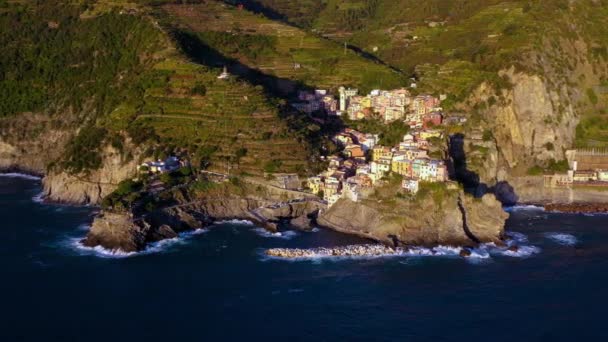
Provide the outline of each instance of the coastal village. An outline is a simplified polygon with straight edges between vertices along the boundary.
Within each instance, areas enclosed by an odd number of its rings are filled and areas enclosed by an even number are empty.
[[[272,175],[277,186],[285,189],[304,190],[322,198],[330,207],[343,197],[355,202],[368,196],[375,187],[386,183],[387,176],[394,174],[401,176],[400,191],[415,195],[424,183],[446,183],[450,188],[457,185],[449,179],[448,158],[440,147],[444,145],[444,125],[463,125],[467,118],[454,115],[446,115],[440,105],[447,95],[434,96],[429,94],[414,95],[406,88],[390,90],[373,90],[364,96],[355,88],[339,87],[337,97],[322,89],[299,91],[295,100],[290,102],[290,106],[322,125],[327,123],[316,114],[320,113],[329,118],[333,117],[355,122],[362,120],[375,120],[385,125],[389,125],[398,121],[410,128],[399,143],[391,146],[382,145],[380,135],[346,127],[333,136],[332,140],[339,149],[338,153],[321,157],[327,166],[325,170],[301,183],[297,175],[285,174]],[[569,172],[562,174],[544,175],[544,186],[548,188],[581,186],[608,187],[608,150],[566,150]],[[139,172],[151,174],[171,173],[189,164],[187,160],[171,155],[165,160],[147,161],[139,166]],[[227,79],[231,77],[225,67],[217,79]],[[156,180],[154,189],[163,189],[161,182]],[[411,89],[417,88],[413,82]]]
[[[386,125],[399,120],[409,125],[410,130],[396,146],[381,146],[379,135],[345,128],[333,137],[334,143],[341,148],[341,153],[326,157],[327,169],[319,175],[308,178],[307,187],[311,192],[320,196],[331,206],[344,197],[356,202],[371,188],[381,182],[391,172],[402,176],[401,188],[406,192],[416,195],[422,182],[448,182],[448,169],[444,158],[432,158],[429,152],[433,145],[440,143],[444,133],[439,128],[443,123],[444,115],[440,106],[441,99],[430,95],[412,96],[407,89],[398,89],[390,91],[374,90],[364,96],[358,94],[358,90],[340,87],[338,100],[323,90],[316,90],[312,92],[300,92],[298,98],[300,102],[292,104],[293,107],[309,115],[317,111],[324,111],[327,115],[346,116],[349,120],[378,119]]]

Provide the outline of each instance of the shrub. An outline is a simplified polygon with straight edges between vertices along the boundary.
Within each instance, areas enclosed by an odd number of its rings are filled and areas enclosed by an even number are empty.
[[[97,127],[92,125],[88,125],[81,129],[77,135],[71,139],[67,146],[62,165],[69,173],[75,174],[97,169],[101,166],[102,160],[100,153],[100,149],[106,137],[107,131],[103,128]]]
[[[542,175],[544,172],[543,168],[537,165],[532,167],[527,170],[527,174],[533,176]]]
[[[598,101],[598,98],[595,92],[592,88],[588,88],[590,89],[587,89],[587,95],[590,101],[593,105],[597,105]]]
[[[203,83],[197,82],[193,88],[191,90],[191,94],[194,95],[205,96],[207,92],[207,89]]]

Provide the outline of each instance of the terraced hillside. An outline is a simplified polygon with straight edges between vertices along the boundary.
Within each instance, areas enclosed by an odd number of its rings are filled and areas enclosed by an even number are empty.
[[[304,124],[293,117],[284,117],[272,100],[267,97],[261,87],[256,87],[234,78],[228,79],[216,79],[221,70],[211,69],[185,60],[179,56],[170,56],[156,64],[146,80],[147,85],[143,98],[143,105],[134,112],[135,124],[141,127],[151,127],[163,143],[178,148],[185,148],[194,153],[196,161],[209,161],[211,169],[227,173],[243,173],[260,174],[265,171],[272,172],[282,171],[301,172],[305,170],[307,157],[311,152],[306,140],[306,127],[302,126],[303,132],[297,132],[289,124],[299,125]],[[129,115],[127,109],[116,112],[122,117]]]
[[[459,112],[470,119],[462,133],[466,136],[476,136],[485,131],[490,149],[473,149],[467,152],[475,156],[472,167],[483,174],[491,173],[495,179],[524,174],[531,168],[553,172],[553,166],[563,164],[564,150],[576,147],[603,147],[608,145],[608,33],[605,19],[608,15],[608,2],[604,0],[556,1],[525,0],[331,0],[314,2],[319,6],[298,6],[297,2],[285,0],[246,0],[247,6],[266,15],[297,24],[338,42],[346,42],[417,78],[418,91],[448,95],[442,105],[446,110]]]
[[[182,31],[189,32],[205,46],[213,49],[234,60],[226,62],[234,72],[240,73],[243,66],[274,77],[282,82],[275,87],[283,93],[289,93],[294,90],[294,85],[335,89],[342,85],[351,85],[367,90],[375,88],[393,88],[405,85],[404,77],[385,66],[371,61],[344,47],[340,44],[324,39],[300,29],[215,0],[206,0],[199,4],[177,5],[167,5],[162,7],[168,15],[167,21]],[[214,61],[219,64],[223,61]]]
[[[99,0],[88,5],[7,3],[0,6],[0,22],[3,27],[16,26],[16,30],[3,30],[0,34],[2,56],[0,67],[1,112],[4,117],[0,122],[2,167],[19,167],[44,172],[49,165],[57,172],[66,171],[83,179],[106,163],[105,146],[111,146],[121,152],[124,163],[134,158],[150,158],[177,151],[188,151],[196,165],[202,164],[214,170],[235,174],[246,173],[260,175],[266,172],[305,172],[312,153],[318,127],[312,126],[305,119],[283,111],[277,101],[267,96],[267,90],[236,77],[218,80],[221,69],[195,62],[176,47],[177,42],[163,30],[149,14],[153,9],[133,2]],[[32,162],[27,156],[35,154],[43,156]],[[57,142],[50,146],[44,140]]]

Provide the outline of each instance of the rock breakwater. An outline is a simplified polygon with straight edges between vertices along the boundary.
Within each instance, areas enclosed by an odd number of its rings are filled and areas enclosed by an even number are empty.
[[[265,254],[272,257],[291,259],[316,258],[321,257],[366,257],[381,256],[400,255],[404,253],[404,248],[394,248],[378,244],[374,244],[372,245],[353,245],[329,248],[323,247],[306,249],[294,248],[274,248],[266,250]]]
[[[573,213],[608,213],[608,203],[549,203],[544,206],[546,211],[552,212]]]

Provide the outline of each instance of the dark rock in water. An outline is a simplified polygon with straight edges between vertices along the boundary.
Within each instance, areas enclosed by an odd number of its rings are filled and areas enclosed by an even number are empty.
[[[505,242],[501,240],[498,241],[496,241],[495,244],[497,247],[505,247],[507,246]]]
[[[468,248],[462,248],[459,253],[460,256],[463,257],[467,257],[471,256],[472,253],[470,249]]]
[[[178,234],[169,226],[165,224],[163,224],[151,233],[151,240],[155,241],[159,241],[161,240],[174,238],[178,236]]]
[[[511,246],[508,249],[508,251],[513,252],[517,252],[519,251],[519,247],[515,245]]]
[[[312,228],[311,225],[311,220],[305,215],[303,215],[298,217],[291,220],[290,221],[290,225],[302,230],[309,230]]]

